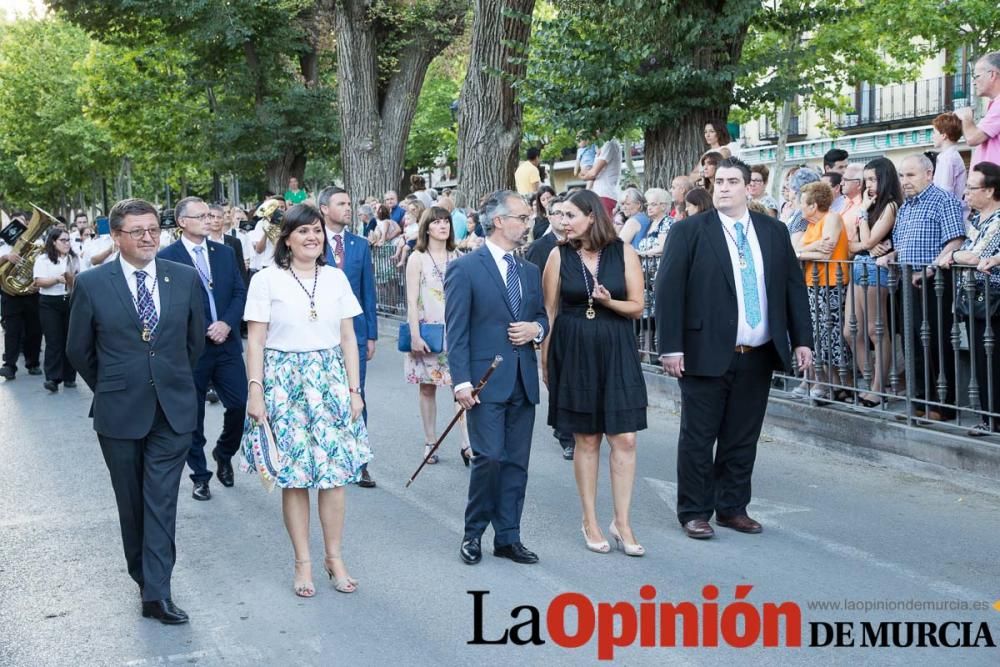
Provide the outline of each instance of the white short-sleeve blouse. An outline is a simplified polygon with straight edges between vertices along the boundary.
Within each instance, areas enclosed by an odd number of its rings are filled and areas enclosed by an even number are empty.
[[[258,272],[253,276],[248,290],[244,320],[269,323],[264,347],[286,352],[303,352],[330,349],[340,345],[341,320],[362,314],[362,309],[352,290],[346,275],[339,269],[329,266],[321,266],[317,277],[315,296],[316,321],[309,320],[310,300],[307,292],[312,290],[313,282],[311,278],[301,280],[301,287],[289,270],[273,265]]]
[[[46,254],[42,253],[36,259],[33,268],[33,277],[45,279],[57,278],[65,274],[68,269],[68,256],[61,256],[58,261],[54,263],[50,260]],[[57,283],[48,287],[39,288],[39,294],[49,296],[63,296],[67,294],[67,286],[61,283]]]

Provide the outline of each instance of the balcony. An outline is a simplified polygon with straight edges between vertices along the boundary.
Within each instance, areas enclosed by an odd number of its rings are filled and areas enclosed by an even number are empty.
[[[780,122],[772,122],[769,118],[765,117],[761,119],[760,130],[760,142],[775,143],[778,138],[780,130]],[[792,141],[804,138],[805,132],[805,123],[802,116],[797,115],[790,118],[788,139]]]
[[[881,126],[888,127],[908,124],[913,121],[928,121],[940,113],[954,110],[956,101],[963,102],[967,99],[969,92],[967,76],[961,74],[886,86],[861,85],[855,90],[855,111],[844,114],[831,113],[829,117],[830,123],[841,130],[870,129]]]

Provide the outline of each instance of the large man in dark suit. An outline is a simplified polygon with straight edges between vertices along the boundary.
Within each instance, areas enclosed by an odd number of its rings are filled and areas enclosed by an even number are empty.
[[[445,276],[445,298],[448,358],[457,401],[468,410],[468,429],[474,456],[470,479],[463,540],[459,556],[469,565],[481,561],[481,535],[491,523],[494,530],[494,555],[522,563],[536,563],[539,558],[521,543],[520,529],[535,412],[539,397],[537,362],[533,343],[541,343],[549,328],[542,297],[541,274],[537,267],[514,256],[511,252],[525,242],[532,211],[520,196],[508,190],[495,193],[486,204],[480,219],[488,235],[483,247],[451,263]],[[471,390],[498,353],[504,358],[481,393],[475,398]]]
[[[376,292],[374,269],[368,239],[351,233],[346,228],[351,222],[351,199],[347,192],[335,186],[328,186],[319,193],[317,201],[323,218],[328,242],[326,264],[339,268],[346,274],[355,296],[362,308],[362,313],[354,317],[353,323],[359,350],[361,391],[364,400],[367,363],[374,357],[378,335]],[[371,477],[365,463],[358,485],[363,488],[373,488],[377,485]],[[363,419],[367,424],[367,406],[363,413]]]
[[[207,441],[204,432],[205,401],[210,383],[224,405],[223,429],[211,454],[217,466],[217,476],[222,485],[230,488],[235,483],[231,459],[239,451],[248,394],[247,379],[239,331],[246,300],[246,287],[240,274],[233,251],[226,245],[207,240],[210,210],[204,201],[194,196],[180,200],[175,209],[175,217],[183,237],[160,252],[162,258],[192,267],[199,277],[205,320],[208,324],[204,333],[207,344],[194,372],[198,402],[197,425],[193,435],[187,462],[192,471],[193,499],[205,501],[211,498],[209,484],[212,474],[208,469],[204,449]]]
[[[678,518],[689,538],[704,539],[715,535],[708,521],[714,512],[717,524],[747,533],[761,533],[761,525],[747,515],[756,447],[765,414],[772,372],[777,369],[791,370],[790,341],[800,370],[811,366],[812,328],[804,279],[785,226],[773,218],[747,211],[748,166],[738,160],[724,160],[718,165],[713,198],[716,208],[672,225],[654,288],[660,356],[665,372],[679,379],[682,398],[681,425],[678,444]]]
[[[185,623],[189,617],[172,602],[170,582],[175,556],[174,540],[178,484],[196,423],[197,406],[193,369],[204,347],[205,334],[201,287],[194,269],[155,258],[159,240],[159,219],[155,208],[148,202],[131,198],[117,203],[108,215],[112,233],[121,253],[115,261],[85,272],[77,278],[71,304],[67,357],[94,393],[91,414],[115,492],[128,571],[141,590],[143,615],[168,624]]]

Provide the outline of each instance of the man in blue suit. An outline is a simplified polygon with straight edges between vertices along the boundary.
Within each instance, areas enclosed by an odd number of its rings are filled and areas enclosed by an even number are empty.
[[[201,284],[205,319],[209,324],[205,332],[206,344],[194,372],[197,401],[197,422],[187,459],[194,487],[191,495],[197,500],[208,501],[211,497],[209,484],[212,474],[208,469],[204,449],[206,438],[204,432],[205,400],[209,384],[213,386],[225,408],[223,429],[211,454],[217,465],[217,476],[222,485],[230,488],[235,483],[231,459],[239,451],[247,400],[247,380],[239,328],[246,302],[246,287],[238,267],[235,254],[228,246],[208,240],[210,208],[204,201],[195,197],[189,197],[177,202],[175,217],[183,237],[159,253],[159,257],[192,267],[196,270]]]
[[[445,277],[446,324],[449,366],[455,386],[456,400],[468,410],[468,426],[474,457],[465,516],[465,532],[459,555],[469,565],[481,561],[481,535],[491,523],[494,530],[494,555],[525,564],[536,563],[539,558],[521,543],[520,529],[535,412],[539,397],[538,371],[534,344],[542,342],[549,328],[543,301],[540,272],[536,266],[513,255],[512,251],[525,243],[532,212],[522,197],[511,191],[498,191],[487,201],[480,219],[488,238],[481,248],[451,263]],[[472,386],[482,376],[498,353],[504,358],[481,393],[473,397]]]
[[[364,400],[367,362],[374,357],[378,332],[376,304],[376,290],[373,264],[368,240],[345,230],[351,220],[352,208],[349,193],[335,186],[329,186],[320,191],[317,201],[325,224],[327,239],[327,264],[341,269],[346,275],[363,312],[354,318],[354,327],[359,350],[361,392]],[[368,472],[366,463],[358,484],[361,488],[373,488],[377,485]],[[364,408],[363,418],[367,424],[367,408]]]

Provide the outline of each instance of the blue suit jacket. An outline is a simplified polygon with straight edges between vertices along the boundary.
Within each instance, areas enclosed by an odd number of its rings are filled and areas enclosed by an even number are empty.
[[[353,292],[364,312],[354,317],[354,329],[359,346],[366,345],[368,340],[378,340],[378,330],[375,277],[372,257],[367,239],[360,237],[345,230],[344,235],[344,264],[342,268],[350,283]],[[333,243],[327,230],[327,263],[331,266],[336,266],[333,249]]]
[[[539,401],[537,361],[533,343],[515,347],[509,340],[507,332],[509,324],[516,321],[534,321],[543,327],[544,335],[548,334],[549,326],[543,300],[540,271],[537,266],[517,257],[517,266],[522,290],[521,313],[513,313],[509,305],[503,279],[486,245],[450,263],[445,278],[446,325],[449,369],[455,386],[464,382],[477,383],[490,365],[495,355],[500,354],[503,360],[478,398],[483,402],[504,402],[512,395],[519,372],[529,401],[536,405]]]
[[[228,338],[222,345],[242,351],[242,343],[240,335],[240,323],[244,313],[247,291],[237,264],[235,253],[229,246],[208,240],[208,258],[213,285],[213,293],[219,320],[229,325],[232,330]],[[194,264],[182,241],[178,240],[160,252],[158,257],[179,263],[194,268]],[[205,322],[211,325],[212,319],[208,295],[199,278],[198,283],[202,297]]]

